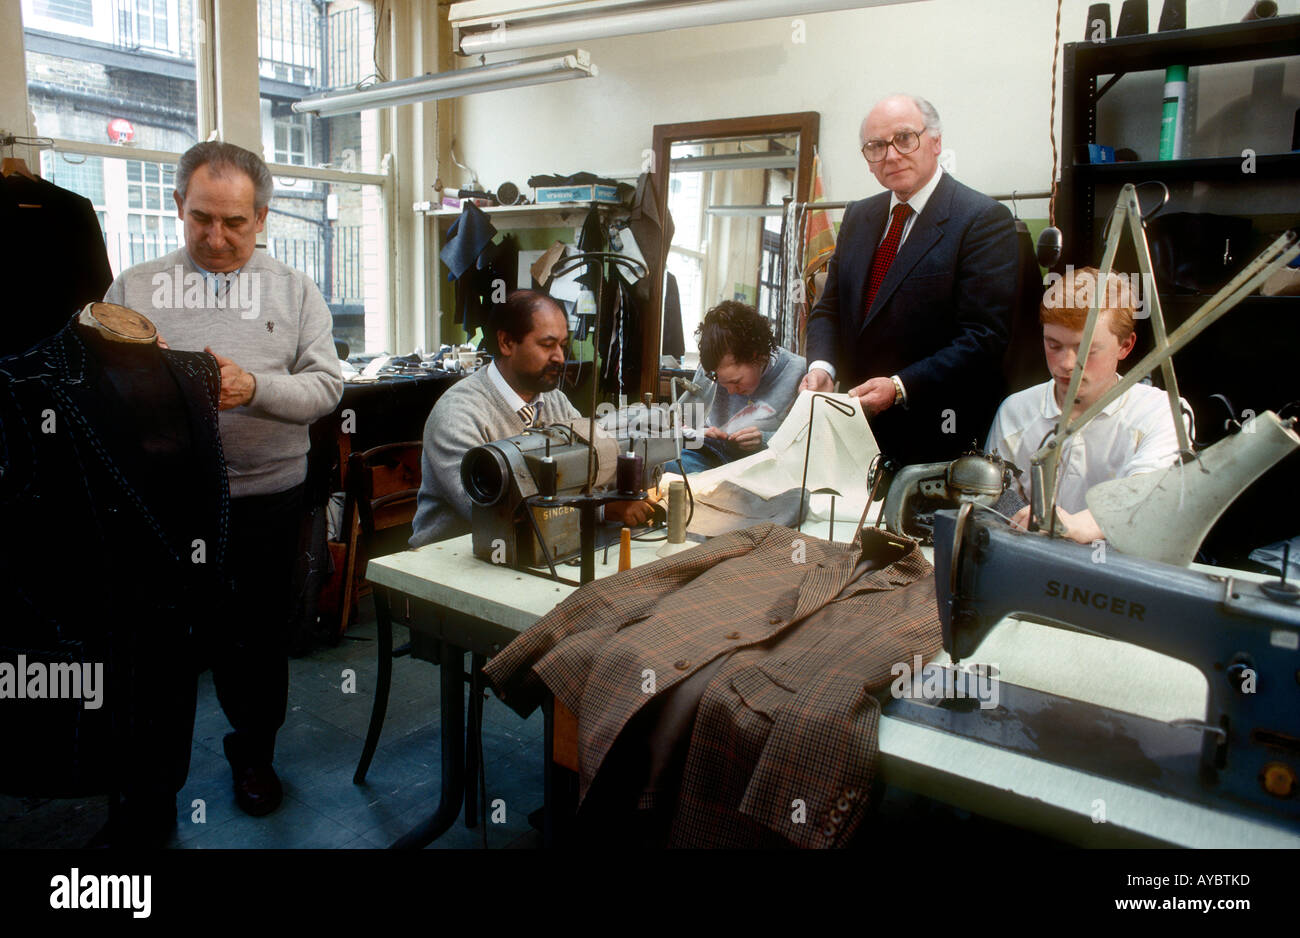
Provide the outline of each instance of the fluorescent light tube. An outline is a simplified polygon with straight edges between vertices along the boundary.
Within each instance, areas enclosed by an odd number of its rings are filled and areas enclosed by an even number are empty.
[[[435,74],[380,83],[362,88],[327,92],[305,98],[292,104],[294,112],[312,112],[325,117],[373,108],[394,106],[424,101],[579,78],[595,77],[599,72],[586,51],[579,49],[566,53],[473,67]]]
[[[767,205],[708,206],[705,210],[707,214],[719,216],[744,217],[771,217],[784,215],[785,211],[785,205],[771,204]]]
[[[680,157],[671,159],[670,168],[675,172],[699,172],[708,170],[717,171],[775,168],[797,168],[798,160],[797,154],[776,152],[755,152],[753,153],[721,154],[712,156]]]
[[[692,3],[650,1],[626,11],[574,13],[552,17],[540,16],[511,23],[508,12],[492,18],[497,22],[475,27],[457,27],[457,50],[463,55],[475,55],[559,43],[580,43],[602,38],[694,27],[919,1],[915,0],[714,0]]]

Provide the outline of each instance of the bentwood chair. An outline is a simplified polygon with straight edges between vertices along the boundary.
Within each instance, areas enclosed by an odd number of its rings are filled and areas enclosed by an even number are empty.
[[[344,582],[349,589],[364,571],[366,562],[371,558],[404,549],[410,536],[421,479],[421,442],[403,442],[383,445],[363,452],[355,452],[349,455],[344,514],[345,530],[351,531]],[[409,647],[394,653],[392,633],[393,623],[386,589],[374,588],[373,595],[377,624],[378,674],[372,713],[362,754],[353,781],[361,785],[374,754],[386,714],[391,685],[393,656],[409,653]]]

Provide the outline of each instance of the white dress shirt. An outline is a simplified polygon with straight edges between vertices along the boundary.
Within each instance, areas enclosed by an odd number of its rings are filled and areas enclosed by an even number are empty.
[[[530,403],[522,398],[509,384],[501,373],[495,360],[488,364],[489,376],[494,385],[504,398],[511,409],[517,413],[521,409]],[[535,409],[540,408],[540,393],[531,404]]]
[[[898,248],[900,250],[937,186],[943,172],[942,167],[936,166],[936,170],[930,180],[913,194],[906,202],[912,210],[905,221],[899,243]],[[811,363],[808,370],[821,367],[830,377],[833,382],[836,377],[836,370],[832,364],[822,359]],[[891,196],[888,217],[892,217],[893,210],[904,201],[891,191]],[[882,243],[887,235],[889,226],[886,225],[878,244]],[[904,390],[904,404],[906,401],[906,394]]]
[[[1138,383],[1116,399],[1067,442],[1059,476],[1057,506],[1070,514],[1086,509],[1086,492],[1097,483],[1161,469],[1177,462],[1180,447],[1166,392],[1154,386]],[[1055,428],[1061,412],[1053,391],[1052,379],[1016,393],[1003,401],[993,422],[985,448],[989,452],[995,450],[1022,471],[1017,483],[1021,496],[1029,502],[1031,458],[1042,445],[1047,434]],[[1183,400],[1184,414],[1190,414],[1190,409]],[[1193,429],[1188,419],[1189,435]]]

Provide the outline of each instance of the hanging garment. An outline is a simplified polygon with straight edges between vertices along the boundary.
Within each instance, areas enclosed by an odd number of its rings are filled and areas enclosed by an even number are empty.
[[[10,794],[67,797],[121,790],[132,797],[175,796],[187,775],[195,701],[197,648],[211,634],[207,617],[224,596],[229,495],[217,419],[220,372],[211,355],[108,342],[86,327],[71,323],[21,356],[0,359],[0,515],[6,522],[0,550],[0,734],[7,752],[0,764],[0,789]],[[41,675],[79,684],[82,697],[47,698],[56,689],[47,680],[44,698],[32,694],[32,680]],[[16,694],[19,662],[30,672],[22,700]],[[88,698],[88,678],[100,696],[97,706]]]
[[[653,173],[643,173],[638,180],[628,219],[628,225],[642,254],[652,266],[656,266],[659,258],[665,257],[675,231],[670,212],[666,212],[661,219],[657,197],[663,177]]]
[[[1015,223],[1018,276],[1010,323],[1010,334],[1002,365],[1006,394],[1011,394],[1040,383],[1049,376],[1044,356],[1042,330],[1038,313],[1044,290],[1041,273],[1036,257],[1034,242],[1025,223],[1017,219]]]
[[[0,267],[5,271],[6,301],[12,311],[0,333],[0,357],[23,352],[37,342],[54,334],[87,303],[101,299],[113,279],[97,214],[90,200],[44,180],[32,180],[16,174],[0,178]]]
[[[877,772],[879,699],[894,677],[893,664],[932,657],[942,645],[930,567],[915,542],[873,529],[863,530],[860,543],[834,544],[767,523],[733,533],[668,558],[588,584],[572,594],[487,664],[485,672],[508,706],[527,716],[550,692],[578,717],[580,799],[595,795],[607,762],[618,771],[620,795],[600,794],[600,805],[625,818],[639,808],[669,811],[666,845],[675,847],[844,846],[866,815],[869,789]],[[670,696],[681,686],[694,719],[681,721],[682,702]],[[677,728],[671,744],[657,730],[662,718]],[[621,746],[634,750],[630,760],[614,753]]]
[[[493,306],[501,303],[517,288],[518,272],[518,240],[512,235],[506,234],[499,243],[490,243],[482,250],[473,267],[458,280],[456,285],[457,305],[457,320],[471,337],[480,327],[486,332]]]
[[[604,287],[604,305],[600,311],[601,368],[600,375],[600,390],[605,394],[635,396],[638,388],[642,359],[641,336],[641,307],[636,298],[634,286],[626,279],[620,267],[609,265],[609,278]]]

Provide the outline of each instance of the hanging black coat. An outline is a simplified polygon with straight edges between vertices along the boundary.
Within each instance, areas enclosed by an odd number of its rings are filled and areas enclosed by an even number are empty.
[[[0,268],[5,272],[7,315],[0,331],[0,357],[19,353],[57,332],[70,317],[90,302],[101,300],[113,279],[97,215],[90,200],[44,180],[31,180],[17,173],[0,179]]]

